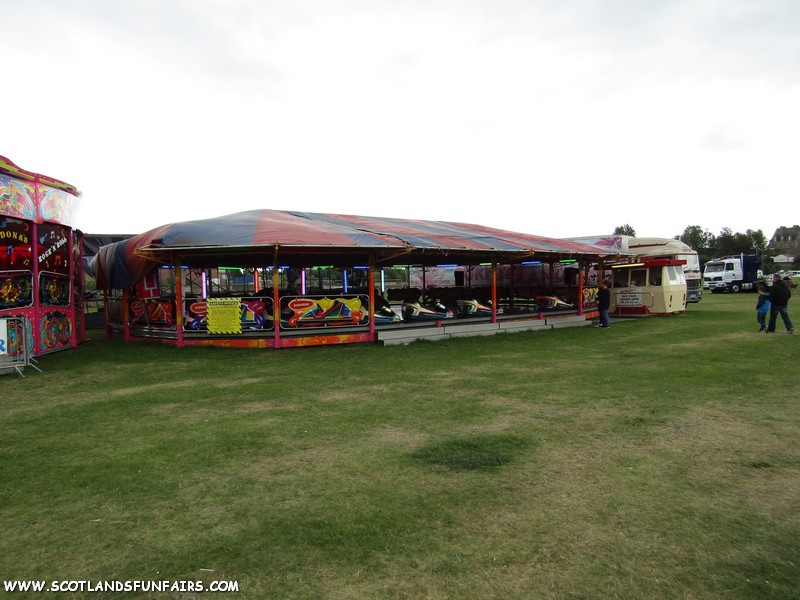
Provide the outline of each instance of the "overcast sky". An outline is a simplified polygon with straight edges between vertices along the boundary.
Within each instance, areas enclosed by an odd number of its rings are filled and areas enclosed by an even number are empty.
[[[640,236],[674,236],[693,224],[710,231],[762,229],[768,238],[778,226],[800,224],[800,2],[796,0],[443,0],[351,1],[317,0],[0,0],[3,89],[0,152],[22,168],[68,181],[83,192],[76,226],[87,233],[139,233],[163,224],[262,208],[469,222],[553,237],[605,234],[628,222]]]

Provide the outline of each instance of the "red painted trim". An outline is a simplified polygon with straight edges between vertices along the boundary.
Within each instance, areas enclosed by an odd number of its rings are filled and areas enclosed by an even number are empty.
[[[285,337],[280,339],[279,348],[289,348],[371,342],[368,332],[357,334],[293,337],[289,338]],[[271,338],[248,339],[244,338],[208,338],[198,339],[184,338],[183,346],[208,347],[254,348],[276,348],[275,340]],[[169,345],[173,345],[177,340],[163,338],[139,337],[134,335],[129,337],[126,341],[139,342],[155,342]]]

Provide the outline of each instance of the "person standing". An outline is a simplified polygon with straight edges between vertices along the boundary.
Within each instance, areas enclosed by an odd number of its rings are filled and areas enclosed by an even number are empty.
[[[610,326],[609,312],[611,303],[611,293],[608,287],[608,281],[601,281],[599,287],[597,295],[597,300],[600,317],[600,322],[596,327],[605,328],[611,327]]]
[[[777,273],[772,275],[772,285],[770,289],[770,300],[771,304],[770,311],[770,318],[766,333],[775,333],[777,316],[780,314],[789,335],[793,333],[793,326],[788,313],[788,302],[791,296],[791,290]]]
[[[767,326],[767,313],[769,312],[771,303],[769,293],[765,284],[763,283],[759,283],[758,288],[758,298],[756,306],[757,316],[757,321],[760,327],[757,333],[766,332]]]

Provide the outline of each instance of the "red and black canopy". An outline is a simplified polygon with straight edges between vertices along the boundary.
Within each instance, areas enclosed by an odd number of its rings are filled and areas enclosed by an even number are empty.
[[[162,226],[126,240],[100,247],[90,266],[99,287],[119,289],[130,286],[164,263],[200,267],[222,266],[263,267],[275,264],[304,267],[327,263],[344,267],[367,264],[371,260],[378,266],[397,264],[433,265],[438,263],[477,264],[487,262],[512,263],[526,260],[556,258],[598,258],[599,249],[581,243],[491,228],[473,224],[263,209],[241,212],[211,219],[181,222]]]

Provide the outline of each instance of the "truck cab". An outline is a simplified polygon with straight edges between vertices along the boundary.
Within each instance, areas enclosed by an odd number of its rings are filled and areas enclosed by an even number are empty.
[[[760,279],[760,264],[756,256],[742,254],[738,256],[730,256],[712,260],[706,263],[703,275],[703,287],[714,293],[729,291],[735,293],[747,290],[753,290]]]

